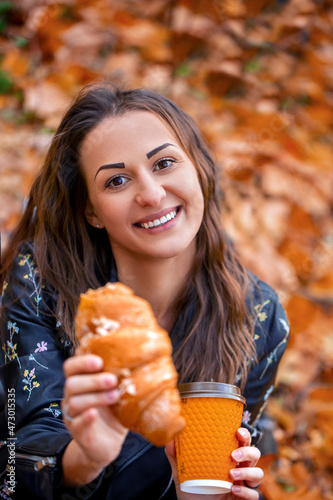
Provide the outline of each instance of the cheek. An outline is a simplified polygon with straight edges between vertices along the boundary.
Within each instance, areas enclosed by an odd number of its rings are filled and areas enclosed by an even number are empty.
[[[197,222],[199,227],[200,227],[203,220],[204,212],[204,200],[202,194],[201,194],[197,196],[194,201],[194,207],[196,215]]]
[[[130,213],[130,208],[128,205],[127,201],[120,197],[116,199],[110,195],[110,197],[106,196],[105,198],[99,200],[96,208],[99,213],[101,218],[106,226],[110,228],[117,229],[118,226],[122,228],[124,223],[128,220]]]
[[[184,190],[185,189],[187,194],[185,198],[185,210],[187,214],[188,219],[197,229],[201,225],[203,217],[204,211],[204,199],[201,187],[196,180],[192,180],[187,182],[185,186],[183,183]]]
[[[203,212],[204,208],[204,198],[202,190],[198,179],[195,179],[192,181],[191,190],[189,186],[189,190],[188,192],[190,193],[191,199],[192,204],[197,211],[202,212]]]

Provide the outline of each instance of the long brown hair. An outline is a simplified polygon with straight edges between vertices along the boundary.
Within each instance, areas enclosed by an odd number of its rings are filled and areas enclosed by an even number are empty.
[[[5,278],[5,274],[21,243],[32,239],[34,246],[34,256],[42,281],[50,285],[57,295],[56,317],[60,318],[64,331],[75,344],[73,322],[80,295],[90,287],[95,288],[109,280],[111,250],[105,230],[96,230],[87,223],[84,214],[88,194],[80,163],[80,147],[87,134],[105,118],[119,116],[134,110],[150,111],[164,121],[172,130],[197,170],[204,197],[205,206],[203,220],[197,239],[197,256],[192,275],[179,299],[179,310],[191,311],[191,321],[186,323],[180,319],[181,328],[186,328],[178,342],[174,357],[180,380],[211,380],[232,383],[240,379],[243,386],[251,361],[255,356],[253,336],[253,319],[246,304],[249,297],[248,275],[221,229],[220,200],[218,194],[218,171],[206,144],[192,119],[168,98],[147,89],[122,90],[106,82],[87,86],[80,93],[64,116],[56,132],[43,165],[31,189],[26,208],[16,230],[13,234],[1,268],[1,283]]]

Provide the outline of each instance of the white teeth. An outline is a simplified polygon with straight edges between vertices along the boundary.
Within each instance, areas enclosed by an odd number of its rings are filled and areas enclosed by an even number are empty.
[[[155,219],[154,221],[145,222],[140,224],[140,226],[146,229],[147,229],[160,226],[163,225],[175,217],[177,213],[176,210],[173,211],[167,214],[159,219]]]

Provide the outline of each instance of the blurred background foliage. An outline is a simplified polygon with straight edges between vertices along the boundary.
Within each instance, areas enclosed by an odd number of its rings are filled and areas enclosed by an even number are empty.
[[[127,87],[147,86],[172,98],[195,119],[213,150],[221,171],[223,222],[246,266],[278,291],[288,313],[292,329],[290,342],[279,372],[277,385],[267,411],[275,420],[273,431],[277,442],[277,453],[269,453],[261,459],[266,473],[261,489],[267,500],[298,499],[333,500],[333,252],[333,0],[63,0],[4,0],[0,4],[0,213],[3,249],[22,210],[26,196],[62,114],[77,92],[85,84],[104,77]]]

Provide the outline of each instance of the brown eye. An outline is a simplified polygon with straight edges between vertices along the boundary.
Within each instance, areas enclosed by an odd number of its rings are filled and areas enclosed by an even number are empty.
[[[123,176],[119,176],[121,175],[117,176],[116,176],[109,180],[106,184],[106,188],[119,188],[126,184],[127,183],[129,179]]]
[[[169,158],[165,158],[160,160],[155,164],[155,169],[157,170],[161,170],[169,168],[175,161],[175,160]]]

